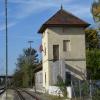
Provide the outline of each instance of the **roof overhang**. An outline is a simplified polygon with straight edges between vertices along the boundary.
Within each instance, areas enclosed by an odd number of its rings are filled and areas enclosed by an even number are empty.
[[[81,27],[86,28],[90,26],[90,24],[43,24],[39,30],[38,33],[42,34],[45,30],[46,28],[53,27]]]
[[[42,70],[42,64],[40,64],[34,69],[34,73],[38,72]]]

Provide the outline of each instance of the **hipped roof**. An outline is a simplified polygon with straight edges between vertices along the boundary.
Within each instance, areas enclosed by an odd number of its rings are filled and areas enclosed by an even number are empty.
[[[68,12],[61,8],[61,9],[48,20],[42,25],[38,32],[41,33],[43,33],[44,32],[46,28],[51,27],[66,27],[70,26],[77,27],[84,27],[85,28],[89,26],[91,24],[89,24],[81,19]]]

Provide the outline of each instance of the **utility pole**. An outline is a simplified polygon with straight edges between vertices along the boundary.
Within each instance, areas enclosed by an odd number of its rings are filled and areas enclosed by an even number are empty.
[[[31,44],[35,41],[28,41],[28,42],[30,45],[30,50],[31,48]]]
[[[30,46],[30,56],[29,54],[30,57],[29,57],[31,61],[31,56],[32,49],[32,45],[31,44],[35,41],[28,41],[28,42]],[[32,68],[31,70],[31,88],[32,86]]]
[[[8,84],[7,80],[8,76],[7,78],[8,74],[8,30],[7,23],[8,25],[7,14],[8,16],[7,12],[8,8],[7,10],[7,0],[5,0],[5,22],[6,34],[6,80],[5,84],[6,92],[6,100],[7,100],[7,87],[8,89],[7,84],[8,86],[7,82]]]

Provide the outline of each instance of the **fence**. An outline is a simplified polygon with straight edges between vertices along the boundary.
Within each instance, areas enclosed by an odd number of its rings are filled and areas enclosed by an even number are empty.
[[[74,99],[72,100],[100,100],[100,80],[83,80],[85,81],[77,80],[72,80],[71,82],[72,90],[72,94]]]

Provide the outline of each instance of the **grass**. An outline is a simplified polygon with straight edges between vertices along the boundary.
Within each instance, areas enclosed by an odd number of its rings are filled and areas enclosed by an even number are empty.
[[[65,100],[67,98],[57,96],[46,94],[48,93],[37,93],[40,95],[45,99],[42,100]]]
[[[43,96],[47,96],[46,97],[51,99],[49,100],[64,100],[66,98],[57,96],[46,94]]]

